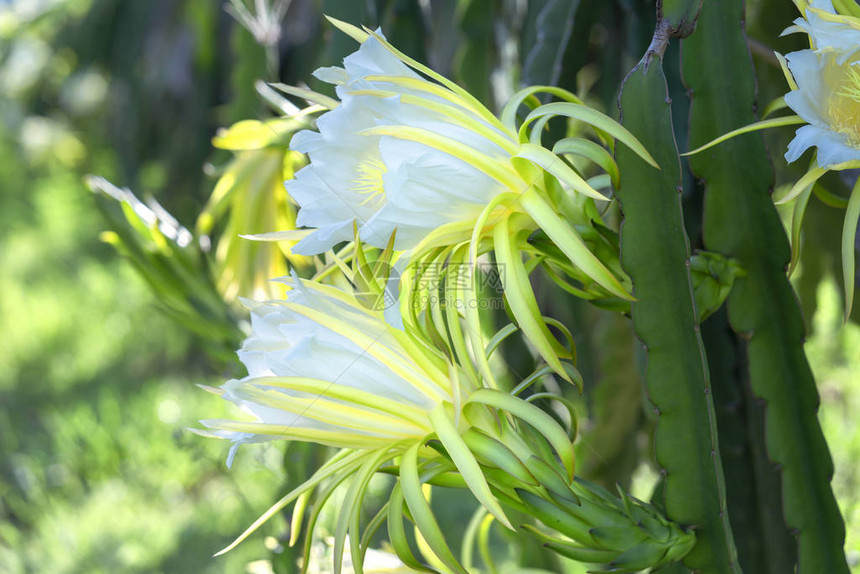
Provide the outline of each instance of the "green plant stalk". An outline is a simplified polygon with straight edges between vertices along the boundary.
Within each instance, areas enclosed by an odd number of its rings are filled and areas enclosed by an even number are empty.
[[[498,4],[492,0],[468,0],[458,4],[458,25],[463,35],[463,40],[455,56],[454,72],[457,80],[472,94],[485,104],[490,105],[493,97],[492,87],[489,80],[496,56],[493,34],[493,24]]]
[[[786,530],[781,505],[779,473],[767,459],[764,444],[763,406],[751,395],[747,373],[747,363],[743,345],[731,330],[726,309],[723,307],[702,324],[702,336],[709,359],[710,374],[718,423],[719,437],[727,487],[727,503],[741,566],[745,571],[766,574],[780,574],[793,571],[796,560],[796,543]]]
[[[691,158],[691,168],[706,184],[704,215],[704,241],[706,248],[738,259],[748,274],[738,279],[728,301],[729,319],[733,329],[748,341],[749,375],[753,393],[765,401],[765,432],[768,457],[781,468],[783,509],[788,526],[798,537],[798,573],[848,573],[843,548],[845,527],[829,483],[834,469],[816,414],[819,400],[813,377],[803,351],[804,324],[785,272],[790,257],[787,238],[767,192],[772,187],[772,173],[761,137],[747,134]],[[731,130],[756,121],[754,77],[742,24],[744,7],[742,0],[705,4],[695,34],[683,44],[684,79],[692,95],[690,146],[697,146]]]
[[[523,66],[524,84],[529,85],[557,85],[563,69],[563,59],[575,25],[575,16],[580,0],[548,0],[540,10],[536,18],[534,43],[528,51]]]
[[[578,441],[577,459],[578,473],[607,488],[619,483],[624,488],[629,488],[631,475],[639,461],[640,455],[636,439],[643,424],[643,405],[642,384],[635,358],[635,338],[628,320],[620,314],[591,308],[589,314],[588,331],[594,342],[594,358],[598,364],[599,380],[590,397],[593,427],[585,430]]]
[[[650,51],[624,82],[620,99],[622,122],[654,155],[662,169],[656,170],[622,147],[617,150],[617,159],[623,178],[618,194],[624,216],[621,234],[621,264],[632,279],[637,300],[632,305],[633,328],[649,354],[645,384],[658,417],[655,435],[655,457],[664,474],[666,511],[668,518],[696,530],[697,544],[683,561],[688,568],[707,574],[740,573],[726,507],[725,488],[705,353],[700,336],[691,278],[689,272],[690,248],[683,224],[680,191],[681,173],[672,126],[666,83],[660,58]]]

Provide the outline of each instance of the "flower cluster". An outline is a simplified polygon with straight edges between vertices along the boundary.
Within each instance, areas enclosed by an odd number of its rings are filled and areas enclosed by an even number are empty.
[[[296,229],[257,235],[256,240],[291,241],[291,254],[313,256],[317,269],[309,280],[293,275],[277,280],[287,292],[281,299],[249,303],[252,329],[238,354],[249,375],[212,390],[244,411],[252,420],[206,420],[207,434],[233,441],[228,464],[242,443],[280,439],[311,442],[338,450],[315,474],[272,507],[233,544],[240,542],[267,518],[294,501],[302,508],[315,493],[317,499],[305,530],[312,533],[319,510],[339,484],[349,484],[333,535],[335,571],[340,571],[347,545],[354,565],[360,565],[370,539],[361,530],[361,508],[371,477],[379,471],[398,477],[387,504],[369,526],[370,532],[385,521],[397,557],[409,567],[426,568],[413,554],[402,523],[406,514],[434,554],[426,559],[455,572],[465,572],[440,531],[423,488],[427,485],[466,487],[491,517],[511,530],[518,527],[504,507],[531,513],[557,532],[531,531],[563,552],[594,556],[623,572],[666,564],[682,557],[691,547],[695,536],[662,518],[654,507],[599,492],[574,476],[575,412],[562,397],[546,393],[521,394],[548,373],[581,385],[571,335],[559,322],[542,316],[528,278],[538,265],[569,292],[604,305],[629,305],[629,282],[618,264],[617,236],[605,226],[598,205],[610,200],[609,190],[620,185],[620,173],[608,148],[621,142],[654,166],[654,160],[629,132],[567,91],[549,87],[528,88],[515,95],[498,118],[460,87],[397,51],[380,33],[332,21],[362,45],[338,67],[317,70],[316,77],[336,86],[338,101],[302,88],[276,85],[277,89],[312,102],[306,116],[321,111],[313,126],[292,136],[289,152],[305,154],[308,163],[285,186],[297,206]],[[509,391],[490,359],[500,342],[519,329],[546,363]],[[492,254],[497,282],[513,321],[491,337],[479,301],[484,297],[477,278],[487,254]],[[549,150],[541,142],[547,123],[558,116],[577,125]],[[570,428],[531,402],[540,397],[568,406]],[[617,533],[611,541],[576,529],[584,520]],[[563,101],[542,105],[533,95],[543,90]],[[294,514],[293,542],[303,519],[301,509]],[[583,135],[588,126],[601,144]],[[565,337],[562,341],[550,332],[550,325]]]
[[[420,272],[441,261],[473,268],[481,255],[490,251],[505,270],[501,280],[514,319],[544,359],[563,379],[568,377],[560,360],[570,356],[551,334],[528,284],[529,263],[522,263],[521,253],[548,269],[550,277],[578,296],[616,306],[630,301],[629,281],[618,263],[618,245],[605,227],[595,203],[609,200],[598,189],[621,184],[613,157],[603,146],[583,137],[570,137],[557,142],[551,151],[539,144],[547,122],[558,116],[592,127],[603,142],[614,145],[615,140],[629,146],[645,160],[656,166],[648,151],[617,122],[585,105],[576,95],[557,88],[534,86],[516,94],[498,117],[460,87],[397,51],[381,34],[331,20],[337,26],[361,43],[359,50],[344,60],[344,66],[317,70],[317,78],[335,85],[340,102],[328,102],[329,110],[318,118],[315,131],[300,131],[291,142],[292,149],[308,154],[310,161],[285,187],[299,208],[296,224],[307,228],[292,252],[311,255],[325,252],[352,238],[354,225],[362,242],[381,249],[393,238],[411,281],[402,298],[406,319],[419,301],[433,300],[424,289],[410,289],[423,283]],[[480,318],[476,305],[464,305],[472,347],[479,347]],[[534,105],[534,94],[544,91],[564,100],[532,109],[521,122],[516,118],[523,104]],[[586,180],[573,165],[576,157],[605,170],[605,175]],[[444,300],[478,299],[476,293],[453,293]],[[478,358],[481,375],[492,381],[492,371]]]

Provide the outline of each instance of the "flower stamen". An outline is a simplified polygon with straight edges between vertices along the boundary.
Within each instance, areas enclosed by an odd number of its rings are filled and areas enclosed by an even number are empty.
[[[848,144],[856,148],[860,148],[860,71],[857,63],[846,65],[847,71],[839,90],[835,91],[831,97],[829,109],[832,126],[835,131],[846,136]]]
[[[351,181],[354,191],[361,194],[366,194],[369,196],[359,205],[365,205],[381,194],[384,196],[384,187],[383,176],[387,171],[387,167],[380,159],[371,157],[366,159],[357,166],[358,177]]]

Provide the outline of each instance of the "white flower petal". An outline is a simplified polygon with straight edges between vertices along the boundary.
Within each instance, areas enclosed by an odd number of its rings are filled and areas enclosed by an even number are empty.
[[[817,142],[818,152],[817,160],[820,167],[838,164],[854,160],[860,160],[860,149],[851,146],[846,143],[846,136],[829,130],[822,134],[821,139]]]
[[[342,68],[338,67],[321,67],[314,71],[312,75],[322,81],[331,84],[337,85],[345,83],[348,79],[347,71]]]
[[[460,220],[476,219],[488,202],[496,195],[504,191],[500,184],[483,173],[448,154],[429,153],[425,145],[385,137],[380,146],[384,163],[397,167],[384,175],[387,203],[367,222],[367,227],[382,235],[396,228],[395,248],[402,250],[414,246],[435,229],[445,224]],[[411,154],[407,160],[395,155]],[[368,242],[381,248],[385,245],[374,243],[369,238]]]
[[[338,223],[330,225],[324,225],[318,228],[312,233],[297,243],[291,248],[291,252],[298,255],[313,255],[325,252],[339,243],[345,242],[353,239],[353,230],[352,223],[348,221],[342,221]]]
[[[792,33],[802,31],[809,35],[814,49],[817,53],[835,53],[838,65],[844,63],[851,55],[855,53],[860,45],[860,30],[843,17],[830,18],[824,15],[838,15],[830,0],[814,0],[806,9],[805,18],[799,18],[794,21],[795,25],[787,29],[784,33]]]
[[[434,404],[425,394],[408,384],[387,365],[368,352],[370,345],[385,347],[408,364],[409,356],[389,332],[390,327],[378,317],[356,306],[351,306],[306,287],[303,282],[286,278],[284,282],[293,286],[288,297],[288,303],[300,305],[331,317],[341,324],[360,329],[370,342],[365,349],[341,332],[320,324],[280,302],[261,303],[252,310],[252,330],[239,353],[239,358],[249,369],[249,378],[268,376],[313,378],[362,389],[382,396],[395,397],[411,404],[430,407]],[[416,366],[414,376],[426,378]],[[227,391],[235,387],[235,382],[224,386]]]
[[[817,145],[818,141],[828,130],[816,126],[808,125],[800,128],[796,131],[795,138],[791,141],[785,154],[786,161],[790,163],[796,160],[808,149]]]
[[[422,78],[390,52],[375,38],[370,37],[367,41],[363,42],[358,50],[344,59],[344,68],[349,78],[353,79],[377,75]]]
[[[795,138],[790,142],[785,158],[789,163],[795,161],[809,148],[814,146],[818,148],[817,161],[820,167],[838,164],[854,160],[860,160],[860,149],[847,145],[845,136],[834,131],[816,126],[804,126],[797,130]]]
[[[788,66],[798,86],[798,90],[793,91],[785,96],[786,104],[794,111],[809,123],[823,127],[827,125],[826,113],[822,109],[826,104],[829,93],[822,79],[824,63],[820,57],[809,49],[790,53],[785,56]]]

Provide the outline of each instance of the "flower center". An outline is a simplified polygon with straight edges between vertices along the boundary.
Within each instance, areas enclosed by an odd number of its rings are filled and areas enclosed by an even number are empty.
[[[844,65],[845,71],[838,87],[830,97],[829,106],[830,123],[835,131],[846,136],[849,145],[856,148],[860,148],[860,61]]]
[[[370,157],[366,159],[359,164],[356,170],[358,175],[352,182],[354,190],[359,193],[369,195],[360,205],[364,205],[380,195],[384,198],[384,188],[383,177],[387,170],[385,164],[379,159]]]

